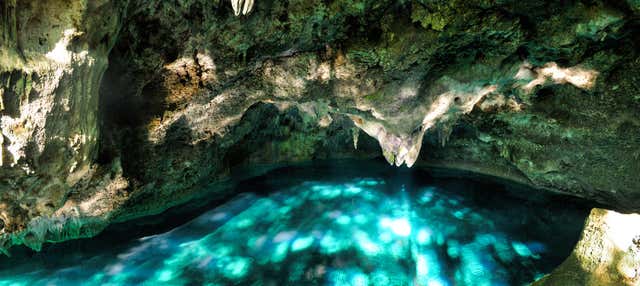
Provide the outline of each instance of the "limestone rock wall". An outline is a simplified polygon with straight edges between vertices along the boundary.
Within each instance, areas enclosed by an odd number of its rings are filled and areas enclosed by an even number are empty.
[[[221,196],[212,190],[239,167],[282,164],[307,160],[382,156],[393,165],[451,167],[516,180],[539,188],[587,198],[621,210],[640,210],[640,121],[640,91],[639,18],[635,1],[372,1],[250,1],[253,7],[237,17],[230,1],[189,0],[171,1],[13,1],[2,3],[2,40],[0,73],[2,160],[0,171],[0,216],[4,225],[1,238],[4,248],[23,242],[36,249],[44,242],[91,236],[110,223],[157,213],[198,196]]]
[[[1,3],[2,40],[0,54],[0,215],[3,223],[2,233],[20,233],[31,226],[35,218],[52,216],[67,202],[69,195],[82,180],[88,180],[94,173],[94,162],[97,157],[99,136],[98,115],[99,89],[102,76],[108,66],[108,56],[120,26],[122,7],[108,1],[33,1],[11,0]],[[44,234],[23,232],[20,236],[2,240],[7,245],[23,241],[28,244],[32,239],[36,248],[45,240]]]

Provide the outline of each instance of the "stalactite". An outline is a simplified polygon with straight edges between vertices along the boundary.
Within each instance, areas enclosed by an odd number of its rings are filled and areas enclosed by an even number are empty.
[[[254,0],[231,0],[232,7],[236,16],[242,15],[246,15],[250,13],[252,11],[254,3]]]
[[[356,127],[355,126],[352,130],[353,141],[354,149],[358,150],[358,144],[360,129]]]

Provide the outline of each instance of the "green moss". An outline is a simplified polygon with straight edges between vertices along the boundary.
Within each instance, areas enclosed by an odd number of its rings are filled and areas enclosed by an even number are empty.
[[[622,16],[618,15],[601,12],[588,21],[576,25],[576,34],[585,37],[591,38],[595,40],[601,39],[608,34],[604,31],[608,29],[612,29],[617,30],[622,26]]]
[[[425,7],[421,5],[414,5],[414,8],[412,10],[411,18],[413,22],[419,22],[423,28],[430,28],[437,31],[442,31],[449,21],[450,16],[449,13],[449,6],[444,6],[446,5],[437,5],[440,11],[436,11],[432,12]]]
[[[377,91],[364,97],[365,99],[366,100],[375,104],[376,103],[380,103],[384,101],[385,100],[385,96],[383,92],[381,91]]]
[[[637,14],[640,13],[640,0],[626,0],[627,3],[633,12]]]
[[[312,158],[313,154],[317,148],[316,147],[321,137],[317,135],[309,135],[301,133],[296,132],[291,134],[286,140],[275,143],[274,144],[275,151],[279,158],[289,158],[295,160],[300,160]]]
[[[437,40],[437,34],[418,30],[410,26],[395,26],[391,27],[386,27],[381,37],[381,43],[360,43],[352,46],[347,52],[347,57],[357,63],[369,68],[381,68],[385,73],[390,74],[411,69],[417,66],[421,66],[421,68],[428,68],[428,60],[440,44]]]

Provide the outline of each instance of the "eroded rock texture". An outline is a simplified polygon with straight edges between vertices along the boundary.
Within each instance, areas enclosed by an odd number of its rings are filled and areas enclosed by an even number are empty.
[[[0,218],[3,223],[3,248],[15,243],[25,243],[37,249],[45,239],[61,239],[77,237],[78,233],[47,233],[47,227],[42,228],[38,225],[41,220],[54,217],[59,220],[61,229],[66,229],[66,217],[79,217],[84,215],[82,210],[62,209],[63,204],[78,205],[68,197],[73,192],[83,193],[92,192],[86,183],[97,174],[94,162],[97,157],[99,136],[98,117],[99,87],[108,62],[108,54],[116,38],[120,26],[122,7],[108,1],[2,1],[2,47],[0,51],[0,143]]]
[[[533,286],[550,285],[564,285],[569,286],[586,285],[596,285],[601,286],[612,285],[640,285],[640,226],[640,214],[623,214],[612,211],[594,208],[586,222],[581,238],[570,257],[552,273],[537,281]]]
[[[424,166],[435,165],[478,172],[523,182],[532,186],[594,200],[624,211],[640,210],[640,116],[639,4],[634,1],[373,1],[259,1],[236,17],[231,2],[205,0],[159,1],[39,1],[13,0],[2,3],[1,90],[2,166],[0,170],[0,216],[4,224],[1,249],[23,243],[37,249],[41,243],[93,235],[112,222],[154,214],[200,195],[223,196],[211,190],[226,179],[234,167],[267,166],[320,159],[384,156],[390,164]]]

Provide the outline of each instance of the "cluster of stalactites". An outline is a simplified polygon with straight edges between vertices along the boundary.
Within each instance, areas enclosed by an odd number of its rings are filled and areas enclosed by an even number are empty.
[[[251,12],[254,4],[254,0],[231,0],[232,5],[234,12],[235,15],[238,16],[242,14],[242,15],[246,15]]]

